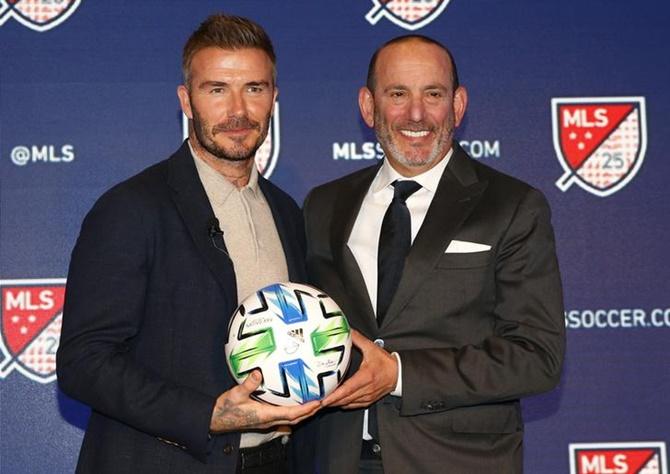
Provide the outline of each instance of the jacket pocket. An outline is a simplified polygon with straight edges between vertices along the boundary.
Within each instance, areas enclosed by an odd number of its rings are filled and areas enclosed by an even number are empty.
[[[459,269],[485,267],[490,263],[493,253],[491,250],[487,251],[468,253],[444,253],[439,259],[437,265],[438,268],[442,268]]]

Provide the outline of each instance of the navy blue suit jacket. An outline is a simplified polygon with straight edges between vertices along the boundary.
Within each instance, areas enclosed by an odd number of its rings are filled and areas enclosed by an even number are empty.
[[[209,231],[214,214],[197,173],[186,142],[174,155],[109,190],[100,198],[85,219],[72,258],[68,276],[62,333],[57,359],[59,384],[63,392],[93,407],[79,459],[77,472],[186,472],[191,473],[234,472],[239,443],[239,432],[208,438],[209,419],[217,396],[235,385],[225,364],[224,349],[228,322],[237,305],[234,267],[226,254],[215,246]],[[303,224],[300,211],[291,197],[261,177],[258,182],[270,206],[286,256],[291,281],[305,281]],[[309,460],[309,446],[300,446],[302,460]]]

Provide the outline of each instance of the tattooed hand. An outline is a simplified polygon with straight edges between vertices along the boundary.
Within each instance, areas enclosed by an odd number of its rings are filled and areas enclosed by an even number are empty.
[[[259,386],[262,380],[260,372],[254,370],[245,380],[242,384],[223,393],[219,396],[213,410],[210,425],[210,432],[244,431],[255,429],[262,429],[277,425],[293,425],[315,414],[320,409],[320,401],[313,401],[305,404],[290,407],[276,406],[254,400],[250,396]]]

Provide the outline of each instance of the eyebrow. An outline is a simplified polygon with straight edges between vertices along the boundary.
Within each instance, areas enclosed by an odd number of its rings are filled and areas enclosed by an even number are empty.
[[[439,89],[440,90],[448,91],[450,89],[446,85],[436,84],[431,84],[422,88],[422,91]],[[402,85],[392,85],[383,89],[384,93],[395,90],[409,91],[409,87]]]
[[[272,85],[267,81],[253,81],[245,83],[245,86],[261,86],[269,88]]]
[[[198,89],[202,89],[210,87],[221,87],[228,86],[228,83],[220,81],[206,81],[198,85]]]
[[[198,89],[204,89],[212,87],[225,87],[229,86],[229,83],[222,81],[205,81],[199,85]],[[244,84],[246,86],[262,86],[269,87],[270,83],[267,81],[251,81]]]
[[[383,89],[384,94],[385,93],[394,90],[408,90],[409,88],[405,86],[399,85],[392,85]]]

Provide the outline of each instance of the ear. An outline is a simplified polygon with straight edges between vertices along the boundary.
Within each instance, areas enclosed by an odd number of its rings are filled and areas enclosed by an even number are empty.
[[[276,109],[277,101],[278,93],[279,95],[279,90],[275,84],[274,89],[272,103],[271,112],[271,116],[275,114],[274,113]]]
[[[464,86],[459,86],[454,94],[454,99],[453,103],[455,118],[455,126],[458,127],[463,119],[467,106],[468,98],[467,91]]]
[[[358,99],[360,112],[362,117],[366,124],[370,127],[374,127],[374,98],[372,92],[366,87],[362,87],[359,91]]]
[[[185,85],[179,85],[177,89],[177,93],[180,103],[182,111],[189,119],[193,119],[192,111],[188,89]]]

